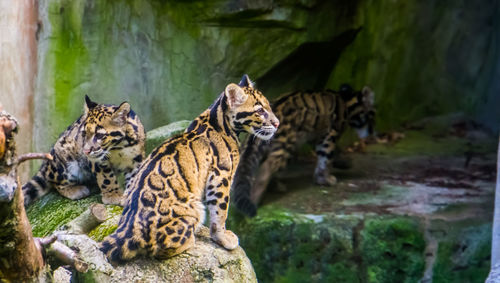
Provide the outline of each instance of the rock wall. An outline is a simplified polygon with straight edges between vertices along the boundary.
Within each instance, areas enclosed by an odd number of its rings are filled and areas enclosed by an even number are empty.
[[[191,119],[206,108],[227,83],[235,81],[244,73],[248,73],[268,96],[274,97],[285,91],[310,88],[337,88],[341,83],[348,82],[359,88],[366,84],[376,91],[379,130],[394,129],[404,123],[430,115],[461,111],[496,128],[500,121],[500,115],[491,108],[497,100],[499,47],[497,43],[500,9],[494,0],[477,3],[469,1],[328,1],[324,0],[306,1],[269,0],[257,1],[165,1],[39,0],[40,30],[38,46],[38,71],[34,109],[34,149],[46,150],[64,128],[81,114],[84,93],[101,102],[116,103],[126,100],[132,104],[148,130],[181,119]]]
[[[498,68],[500,49],[498,45],[500,27],[498,18],[500,7],[497,1],[472,2],[468,1],[368,1],[359,1],[354,18],[356,25],[364,27],[350,47],[344,52],[330,77],[329,85],[345,81],[352,81],[354,85],[370,84],[376,92],[377,114],[382,128],[394,128],[403,123],[427,116],[460,111],[477,118],[491,127],[497,129],[500,121],[500,116],[492,110],[491,105],[498,105],[500,97],[498,90],[500,86]]]
[[[119,103],[124,100],[129,101],[140,117],[148,130],[179,119],[191,119],[208,107],[227,84],[238,80],[244,72],[254,79],[258,78],[303,42],[329,39],[336,32],[337,26],[320,24],[329,14],[319,17],[310,11],[312,4],[275,3],[271,1],[195,1],[158,1],[40,0],[40,18],[42,22],[38,51],[39,61],[35,110],[38,114],[34,128],[34,141],[37,149],[47,148],[64,128],[81,114],[84,94],[100,102]],[[331,6],[329,10],[340,13],[327,1],[321,5]]]
[[[461,111],[484,122],[494,129],[500,124],[500,114],[494,110],[499,101],[499,5],[493,0],[477,3],[469,1],[378,1],[368,0],[346,1],[292,1],[282,0],[244,1],[170,1],[25,0],[12,3],[3,0],[0,16],[1,39],[0,62],[5,71],[0,76],[0,97],[5,107],[19,119],[21,124],[21,151],[46,151],[64,128],[81,114],[84,93],[104,103],[118,103],[128,99],[141,116],[147,130],[181,119],[191,119],[207,107],[226,84],[248,72],[267,96],[273,97],[293,89],[336,87],[346,81],[358,88],[367,83],[376,91],[379,130],[393,129],[404,123],[430,115]]]

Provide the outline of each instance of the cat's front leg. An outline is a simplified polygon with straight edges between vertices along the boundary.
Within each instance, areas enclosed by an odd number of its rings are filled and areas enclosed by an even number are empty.
[[[238,238],[232,231],[226,230],[225,223],[229,206],[229,195],[231,178],[227,175],[221,174],[218,177],[215,173],[210,175],[208,184],[205,191],[206,203],[210,213],[210,232],[213,240],[225,248],[229,250],[235,249],[239,244]]]
[[[317,184],[327,186],[331,186],[336,185],[337,181],[336,177],[330,174],[330,165],[332,164],[335,148],[335,144],[338,133],[336,130],[332,129],[328,133],[323,139],[322,143],[318,144],[316,147],[317,159],[317,163],[314,174],[314,180]]]
[[[120,187],[115,173],[112,167],[108,164],[97,164],[93,166],[95,169],[97,184],[101,191],[102,202],[105,204],[109,204],[122,205],[123,191]]]

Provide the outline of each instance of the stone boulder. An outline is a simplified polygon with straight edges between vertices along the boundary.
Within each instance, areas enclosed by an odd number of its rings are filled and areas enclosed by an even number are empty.
[[[108,262],[103,253],[98,250],[97,242],[84,235],[60,235],[59,239],[67,245],[78,250],[81,258],[91,266],[86,273],[73,272],[70,276],[67,271],[62,272],[58,270],[57,274],[62,274],[60,282],[72,282],[76,280],[80,282],[257,282],[255,273],[252,266],[243,249],[239,247],[232,251],[225,250],[210,239],[208,228],[203,227],[197,237],[196,245],[185,253],[163,261],[147,258],[139,258],[125,264],[114,267]]]

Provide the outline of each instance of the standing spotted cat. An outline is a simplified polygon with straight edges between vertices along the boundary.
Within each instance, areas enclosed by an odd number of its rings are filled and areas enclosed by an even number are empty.
[[[233,232],[226,230],[225,225],[229,202],[229,193],[234,173],[239,161],[239,146],[238,133],[245,132],[253,134],[265,140],[270,139],[280,123],[273,113],[267,100],[254,86],[245,74],[239,84],[229,84],[225,90],[211,106],[193,121],[183,134],[168,140],[154,150],[145,160],[132,180],[125,207],[116,231],[101,242],[101,249],[113,263],[131,259],[139,255],[149,255],[160,259],[174,256],[193,246],[195,239],[195,234],[204,221],[205,209],[203,202],[207,205],[210,215],[210,228],[211,238],[226,249],[235,249],[238,245],[238,238]]]
[[[274,138],[269,142],[263,142],[251,136],[247,139],[240,164],[235,174],[233,185],[233,196],[236,207],[247,215],[252,216],[256,215],[256,206],[260,200],[273,174],[284,168],[296,148],[306,142],[312,142],[316,144],[317,164],[314,173],[314,179],[317,184],[330,186],[336,184],[336,178],[328,172],[336,149],[336,141],[347,124],[356,130],[361,139],[373,132],[375,110],[374,109],[374,94],[369,87],[364,87],[362,91],[354,92],[350,85],[343,85],[339,92],[328,91],[314,92],[295,92],[281,96],[273,105],[273,110],[282,123]]]
[[[87,196],[91,193],[89,187],[97,183],[101,191],[103,203],[120,205],[123,196],[123,192],[118,183],[116,173],[125,173],[126,185],[144,157],[145,135],[144,128],[138,117],[130,107],[129,103],[124,102],[118,106],[97,104],[85,96],[84,114],[61,134],[51,151],[53,159],[44,161],[36,175],[27,183],[23,187],[26,205],[48,192],[52,186],[63,196],[70,199],[79,199]]]

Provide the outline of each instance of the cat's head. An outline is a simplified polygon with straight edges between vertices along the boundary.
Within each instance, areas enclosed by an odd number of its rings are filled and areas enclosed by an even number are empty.
[[[244,75],[238,85],[233,83],[226,86],[224,93],[229,109],[229,114],[232,126],[236,130],[240,132],[244,131],[264,140],[270,140],[279,126],[279,121],[272,110],[269,102],[260,91],[255,88],[253,83],[246,74]]]
[[[374,96],[375,94],[370,87],[366,86],[360,91],[354,91],[351,86],[345,84],[340,87],[340,94],[345,102],[348,120],[348,124],[355,130],[360,138],[365,138],[370,135],[374,134],[375,118]]]
[[[121,103],[119,106],[98,104],[94,102],[87,96],[85,96],[85,104],[84,108],[85,114],[85,119],[83,123],[84,127],[83,136],[84,134],[83,153],[91,159],[101,159],[105,157],[113,147],[121,142],[126,136],[128,126],[127,119],[132,112],[129,103],[125,102]]]

